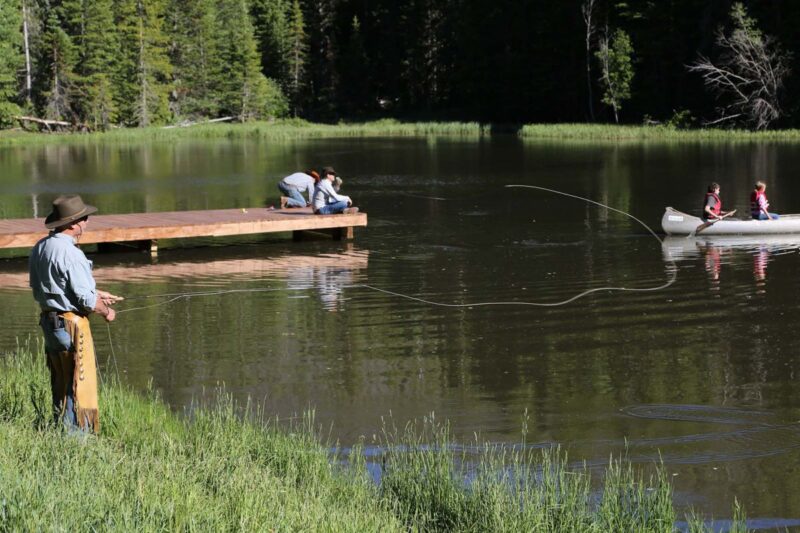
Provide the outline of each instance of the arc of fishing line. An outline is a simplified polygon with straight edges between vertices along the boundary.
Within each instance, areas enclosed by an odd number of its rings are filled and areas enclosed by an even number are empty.
[[[515,306],[555,307],[568,304],[595,292],[609,291],[649,292],[665,289],[674,283],[677,278],[677,265],[671,257],[668,261],[671,266],[669,277],[666,282],[656,287],[636,288],[610,286],[589,289],[567,299],[557,302],[500,301],[486,302],[478,302],[459,304],[440,302],[401,293],[365,284],[350,285],[345,288],[364,288],[389,295],[434,306],[450,308],[461,308],[508,305]],[[150,305],[118,310],[117,314],[163,306],[178,300],[196,297],[241,293],[272,292],[298,290],[308,290],[304,287],[298,288],[263,288],[231,289],[215,291],[203,291],[199,292],[141,296],[130,298],[170,297],[170,299]],[[661,243],[662,239],[645,223],[633,215],[626,212],[588,198],[540,186],[509,184],[505,188],[527,188],[540,190],[584,201],[623,215],[628,217],[635,221],[643,227]],[[107,323],[108,334],[112,360],[116,369],[116,358],[111,333],[110,323]]]
[[[677,278],[677,266],[673,259],[669,257],[668,262],[671,266],[666,282],[655,287],[638,288],[617,286],[608,286],[592,288],[566,299],[555,302],[540,302],[512,300],[463,303],[449,303],[432,300],[377,287],[369,284],[359,284],[349,285],[345,288],[363,288],[388,295],[434,306],[450,308],[462,308],[492,306],[521,306],[554,307],[568,304],[593,293],[606,291],[645,292],[651,292],[665,289],[674,283]],[[292,290],[307,290],[307,288],[256,288],[252,289],[233,289],[227,290],[159,295],[163,297],[174,296],[167,300],[150,305],[119,310],[118,313],[128,312],[162,306],[178,300],[201,296],[210,296],[237,293],[274,292]],[[663,242],[660,236],[643,221],[627,212],[588,198],[550,188],[532,185],[514,184],[507,184],[505,188],[526,188],[539,190],[572,198],[592,204],[623,215],[632,219],[648,231],[659,243]]]
[[[671,267],[667,281],[656,287],[635,288],[614,286],[592,288],[564,300],[555,302],[507,301],[478,302],[459,304],[439,302],[400,293],[364,284],[358,286],[390,295],[435,306],[457,308],[505,305],[551,307],[566,305],[592,293],[606,291],[650,292],[665,289],[674,283],[677,278],[677,265],[671,257],[668,261]],[[626,216],[632,219],[642,226],[661,243],[663,242],[660,236],[644,222],[631,214],[591,199],[545,187],[529,185],[508,184],[505,188],[525,188],[536,189],[584,201]]]

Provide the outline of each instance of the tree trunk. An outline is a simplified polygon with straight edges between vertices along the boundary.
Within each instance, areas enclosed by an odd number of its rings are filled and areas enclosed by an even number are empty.
[[[28,18],[26,4],[25,0],[23,0],[22,5],[23,32],[24,42],[24,48],[26,71],[25,85],[26,97],[26,103],[30,106],[32,97],[32,83],[31,66],[29,41]]]
[[[586,51],[586,69],[587,77],[588,103],[590,120],[594,122],[593,97],[591,66],[591,40],[594,33],[594,27],[592,19],[595,0],[587,0],[582,7],[584,19],[586,27],[585,45]]]
[[[140,19],[139,22],[139,36],[140,42],[139,59],[140,81],[141,85],[140,90],[141,105],[139,126],[144,127],[149,126],[149,119],[147,105],[148,84],[145,57],[144,23],[142,19],[144,15],[141,3],[140,1],[139,6]]]

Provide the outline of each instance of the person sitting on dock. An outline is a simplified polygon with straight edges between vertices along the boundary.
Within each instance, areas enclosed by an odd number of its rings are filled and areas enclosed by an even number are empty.
[[[338,194],[334,188],[334,183],[336,179],[336,175],[335,170],[331,167],[324,167],[321,178],[317,184],[314,191],[313,202],[313,209],[315,214],[324,214],[324,215],[341,213],[348,214],[358,213],[358,207],[352,207],[352,199],[348,196]]]
[[[315,185],[320,179],[319,175],[314,169],[310,169],[304,172],[297,172],[285,177],[278,183],[278,187],[282,194],[280,201],[281,208],[306,207],[311,204]],[[307,191],[308,199],[308,203],[301,194]]]
[[[722,210],[722,203],[719,195],[720,187],[716,182],[712,182],[709,186],[705,196],[702,214],[702,219],[707,222],[711,221],[720,220],[735,213],[735,210],[728,212]]]
[[[765,194],[766,184],[762,181],[757,181],[754,186],[754,189],[750,196],[751,212],[752,218],[758,220],[775,220],[779,219],[779,215],[768,211],[769,203]]]

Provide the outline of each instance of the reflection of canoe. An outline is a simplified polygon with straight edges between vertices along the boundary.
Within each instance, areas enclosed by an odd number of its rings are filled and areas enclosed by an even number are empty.
[[[662,229],[669,235],[688,235],[696,233],[703,235],[759,235],[800,233],[800,215],[781,215],[780,220],[763,221],[748,219],[725,219],[703,227],[704,223],[700,218],[678,211],[668,206],[662,218]]]
[[[713,248],[728,250],[738,250],[744,252],[767,251],[778,254],[782,251],[800,249],[800,234],[762,235],[730,235],[704,236],[701,232],[700,236],[693,237],[677,236],[668,236],[662,242],[662,251],[665,261],[680,261],[698,257],[706,250]]]

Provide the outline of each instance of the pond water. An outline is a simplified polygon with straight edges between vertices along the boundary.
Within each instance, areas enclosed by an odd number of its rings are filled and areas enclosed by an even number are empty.
[[[657,239],[635,220],[584,201],[534,189],[504,187],[510,184],[543,186],[597,201],[632,214],[657,231],[666,205],[697,213],[708,181],[720,182],[725,205],[746,211],[753,180],[764,179],[775,212],[800,212],[800,183],[793,175],[800,162],[800,145],[773,143],[585,143],[521,141],[509,136],[480,141],[441,138],[182,142],[125,146],[96,144],[0,149],[0,217],[45,216],[57,193],[78,193],[105,213],[261,206],[278,201],[277,180],[307,166],[334,165],[344,179],[343,189],[370,218],[351,243],[326,240],[292,242],[288,235],[182,243],[160,250],[157,262],[142,254],[91,254],[99,286],[128,298],[111,328],[95,321],[97,349],[104,372],[119,372],[124,381],[143,391],[150,383],[178,410],[222,384],[240,400],[249,397],[272,413],[288,419],[313,406],[318,424],[345,446],[379,433],[385,417],[400,425],[431,413],[448,420],[458,441],[519,442],[526,411],[529,443],[563,446],[573,461],[601,466],[624,449],[632,460],[649,465],[661,456],[675,483],[677,501],[719,518],[728,517],[735,496],[752,519],[800,519],[800,336],[799,283],[800,238],[750,239]],[[0,294],[7,312],[0,343],[4,351],[38,332],[24,258],[0,259]],[[674,283],[653,291],[600,291],[559,306],[512,305],[507,302],[558,303],[595,287],[658,288],[676,274]],[[498,305],[448,306],[442,304],[507,303]]]

